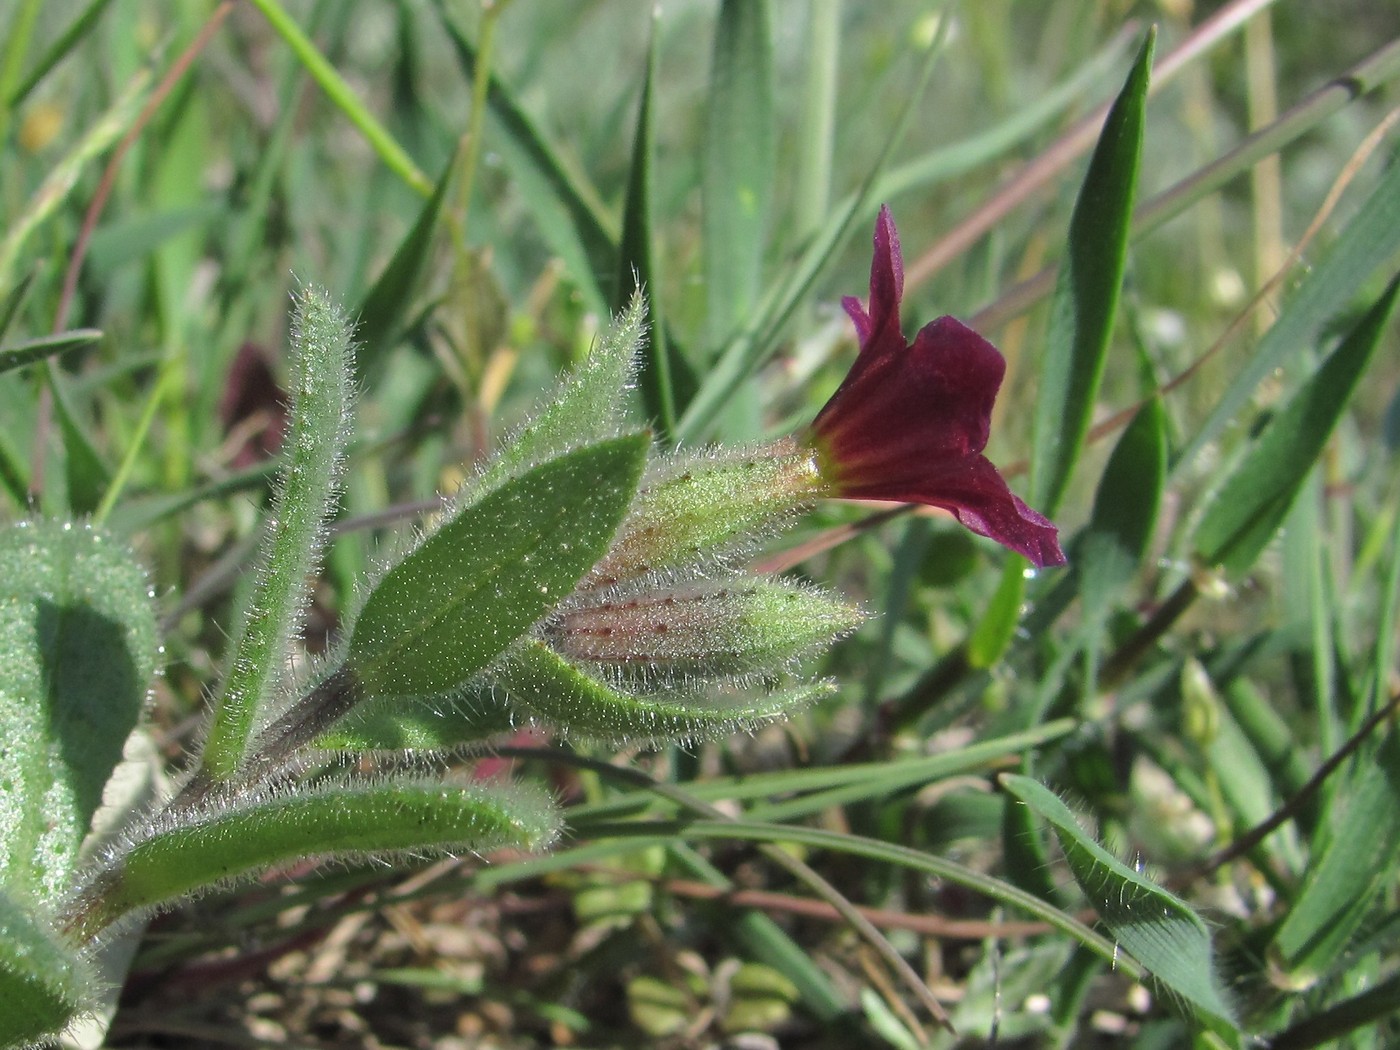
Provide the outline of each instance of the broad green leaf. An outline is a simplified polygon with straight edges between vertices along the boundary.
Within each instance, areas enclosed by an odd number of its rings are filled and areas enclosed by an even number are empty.
[[[1308,381],[1271,420],[1228,479],[1219,489],[1197,528],[1193,541],[1198,556],[1207,564],[1242,573],[1252,565],[1278,529],[1351,398],[1386,328],[1400,291],[1398,276]]]
[[[1320,858],[1313,859],[1300,894],[1277,933],[1272,949],[1275,964],[1295,987],[1307,987],[1324,977],[1340,958],[1381,895],[1394,887],[1396,859],[1400,856],[1400,738],[1391,730],[1366,762],[1361,764],[1345,789],[1334,795],[1330,816],[1330,837]]]
[[[1392,163],[1377,187],[1338,236],[1325,257],[1308,269],[1300,284],[1287,299],[1280,316],[1260,340],[1249,360],[1235,370],[1235,377],[1205,421],[1195,428],[1191,438],[1173,463],[1173,472],[1192,462],[1197,453],[1219,436],[1246,406],[1261,382],[1287,363],[1292,356],[1316,344],[1318,334],[1329,320],[1341,314],[1377,270],[1389,263],[1400,249],[1400,163]]]
[[[208,813],[195,820],[162,830],[126,849],[87,886],[76,928],[87,938],[127,913],[167,905],[188,894],[306,858],[340,857],[401,851],[479,851],[509,846],[536,850],[548,844],[558,832],[558,813],[548,797],[523,785],[453,785],[404,780],[365,785],[321,786]]]
[[[448,520],[389,571],[370,594],[351,632],[345,664],[369,696],[435,696],[450,693],[493,659],[567,594],[605,551],[634,494],[650,441],[644,432],[590,445],[549,461],[502,485]]]
[[[1124,87],[1105,121],[1071,220],[1067,253],[1053,295],[1045,352],[1038,370],[1038,390],[1033,423],[1030,503],[1042,512],[1053,516],[1065,492],[1085,442],[1104,367],[1121,288],[1141,151],[1146,102],[1156,31],[1150,30]]]
[[[45,522],[25,522],[0,530],[0,678],[0,738],[5,741],[5,776],[0,779],[0,885],[37,900],[53,900],[67,889],[80,846],[128,735],[136,724],[156,665],[158,646],[152,599],[144,572],[122,545],[89,527]]]
[[[638,382],[646,415],[656,428],[658,441],[666,442],[674,430],[677,410],[671,352],[667,345],[657,292],[660,282],[653,250],[652,187],[651,172],[655,150],[655,132],[653,120],[653,87],[656,69],[656,45],[653,25],[634,136],[631,165],[624,208],[617,283],[617,298],[612,307],[619,313],[633,297],[644,297],[648,306],[648,338],[641,345]]]
[[[492,676],[513,705],[571,735],[622,744],[705,740],[757,726],[831,694],[833,687],[829,682],[816,682],[774,692],[753,694],[706,690],[686,690],[633,694],[610,686],[575,667],[541,643],[533,641],[510,653]]]
[[[443,202],[457,165],[450,160],[431,194],[424,202],[417,218],[363,299],[356,314],[357,322],[356,336],[363,347],[357,355],[356,375],[361,377],[381,363],[393,345],[393,340],[400,332],[425,268],[431,257],[433,241],[441,215]]]
[[[336,508],[339,476],[351,425],[354,383],[350,321],[327,292],[312,288],[301,295],[292,325],[290,391],[283,469],[272,502],[253,589],[237,635],[201,757],[203,772],[217,780],[233,776],[244,760],[251,737],[268,705],[282,700],[277,691],[289,668],[291,641],[300,629],[309,597],[307,579],[318,568],[328,520]]]
[[[725,0],[719,11],[705,111],[704,147],[701,151],[701,176],[703,267],[706,295],[706,349],[719,349],[754,307],[761,284],[761,267],[769,226],[775,177],[771,12],[768,0]]]
[[[53,335],[0,346],[0,373],[25,366],[36,362],[100,340],[104,334],[98,329],[75,329]],[[0,323],[0,332],[4,331],[4,325]]]
[[[1235,1025],[1234,1012],[1216,968],[1209,932],[1203,921],[1187,904],[1112,856],[1085,833],[1068,807],[1050,791],[1029,777],[1007,774],[999,779],[1004,788],[1046,820],[1054,830],[1078,885],[1123,948],[1174,994],[1188,1002],[1208,1020]]]
[[[65,1028],[94,998],[95,990],[85,964],[70,947],[61,942],[52,929],[5,891],[0,889],[0,1050],[33,1045]]]

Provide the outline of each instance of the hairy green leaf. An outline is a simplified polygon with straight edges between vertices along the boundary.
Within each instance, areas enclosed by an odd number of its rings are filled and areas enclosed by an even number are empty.
[[[346,666],[368,696],[438,696],[451,692],[486,665],[567,594],[604,553],[636,489],[650,440],[643,432],[586,446],[547,462],[500,486],[444,523],[387,573],[372,591],[354,625],[347,648]]]
[[[38,900],[53,900],[66,889],[80,846],[101,799],[104,785],[121,757],[124,742],[136,724],[156,665],[158,646],[152,596],[143,570],[121,544],[89,527],[45,522],[25,522],[0,530],[0,690],[0,737],[5,775],[0,780],[0,885]]]
[[[86,889],[73,920],[76,931],[88,937],[127,913],[168,904],[190,893],[307,857],[339,857],[400,851],[478,851],[506,846],[533,849],[547,845],[558,832],[557,811],[546,795],[519,785],[455,785],[406,781],[316,787],[198,815],[186,822],[157,832],[124,850]]]
[[[614,688],[569,663],[540,642],[530,642],[510,654],[491,677],[503,689],[512,704],[571,735],[619,743],[644,743],[715,738],[777,718],[832,692],[829,682],[817,682],[772,692],[748,693],[709,689],[633,693]]]
[[[83,961],[44,922],[5,891],[0,889],[0,1048],[28,1046],[52,1037],[71,1022],[94,997],[95,987]]]
[[[1046,820],[1054,830],[1078,885],[1122,946],[1160,982],[1210,1020],[1234,1024],[1234,1010],[1216,970],[1210,935],[1203,921],[1187,904],[1112,856],[1085,833],[1068,807],[1044,786],[1025,776],[1006,774],[999,779],[1004,788]]]
[[[311,288],[300,297],[293,325],[289,417],[285,464],[269,516],[257,578],[231,658],[202,754],[203,771],[215,779],[230,778],[244,761],[251,736],[289,667],[289,642],[300,628],[308,596],[307,580],[318,564],[326,533],[326,523],[336,504],[338,478],[349,433],[353,393],[353,357],[349,320],[326,292]]]

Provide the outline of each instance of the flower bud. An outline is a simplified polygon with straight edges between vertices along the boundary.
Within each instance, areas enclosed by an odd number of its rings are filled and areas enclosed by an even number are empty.
[[[644,482],[610,549],[580,585],[583,590],[608,587],[655,573],[671,573],[704,565],[707,559],[722,563],[751,548],[759,536],[812,501],[821,488],[813,454],[790,439],[755,449],[732,452],[713,451],[694,456],[667,458]]]
[[[682,681],[699,678],[768,677],[858,626],[865,616],[857,609],[839,602],[816,589],[781,583],[742,578],[726,585],[706,584],[661,588],[561,609],[544,624],[544,638],[559,654],[612,679]]]

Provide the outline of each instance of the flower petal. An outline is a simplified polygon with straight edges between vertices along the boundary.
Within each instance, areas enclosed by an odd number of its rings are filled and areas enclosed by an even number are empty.
[[[935,461],[917,477],[906,478],[904,484],[881,484],[878,494],[868,493],[860,483],[844,485],[840,494],[849,498],[863,498],[927,504],[948,510],[967,528],[1025,556],[1037,566],[1062,565],[1067,560],[1059,544],[1056,527],[1013,494],[990,461],[980,455],[970,455],[959,459]]]

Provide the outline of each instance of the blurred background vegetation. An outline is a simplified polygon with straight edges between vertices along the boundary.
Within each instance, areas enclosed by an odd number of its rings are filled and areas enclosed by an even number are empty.
[[[289,292],[321,284],[363,317],[362,390],[341,522],[305,641],[316,652],[375,553],[473,468],[587,347],[639,267],[672,365],[678,418],[662,437],[747,442],[800,427],[838,384],[855,350],[839,297],[865,294],[875,205],[892,205],[907,256],[906,331],[946,312],[980,324],[1011,364],[989,453],[1013,472],[1029,458],[1050,285],[1015,288],[1061,258],[1092,139],[1074,130],[1118,91],[1148,25],[1160,33],[1137,199],[1175,202],[1181,214],[1134,239],[1094,420],[1108,420],[1193,369],[1162,397],[1172,472],[1132,577],[1092,617],[1051,598],[1065,576],[1008,583],[1003,552],[928,515],[904,515],[867,529],[872,507],[818,507],[774,560],[851,595],[879,616],[830,658],[842,693],[796,721],[721,745],[620,759],[681,786],[732,773],[767,777],[733,811],[906,845],[1081,911],[1058,853],[1003,851],[1008,809],[993,780],[1035,741],[908,783],[907,764],[1059,718],[1022,766],[1070,798],[1102,838],[1207,913],[1246,1032],[1286,1033],[1278,1045],[1318,1045],[1301,1025],[1345,1005],[1324,1038],[1382,1048],[1397,1032],[1367,991],[1397,987],[1395,851],[1357,860],[1363,914],[1316,972],[1280,967],[1274,936],[1357,799],[1375,733],[1248,855],[1202,875],[1199,864],[1283,805],[1395,690],[1400,342],[1392,325],[1276,540],[1244,572],[1191,563],[1193,528],[1267,421],[1384,289],[1398,258],[1382,249],[1303,348],[1264,376],[1216,436],[1176,461],[1312,269],[1381,192],[1394,153],[1400,7],[1376,1],[1211,3],[1097,0],[839,3],[597,2],[9,0],[0,55],[0,293],[18,307],[7,340],[90,326],[103,338],[47,367],[0,376],[0,517],[94,515],[131,539],[149,566],[166,615],[166,673],[154,695],[159,751],[176,767],[219,669],[271,469]],[[879,1046],[954,1045],[851,931],[743,841],[620,848],[606,821],[675,812],[641,788],[582,767],[562,748],[514,764],[581,806],[560,860],[319,871],[207,898],[156,922],[139,952],[112,1038],[117,1045],[532,1046],[835,1046],[855,1033]],[[843,895],[864,906],[952,1012],[965,1044],[1187,1046],[1200,1032],[1176,1002],[1091,958],[1063,934],[953,880],[794,845]],[[1067,537],[1087,524],[1120,421],[1092,442],[1055,517]],[[859,761],[858,789],[786,819],[763,809]],[[715,41],[755,11],[766,30],[752,52]],[[1253,129],[1286,127],[1257,163],[1233,152]],[[1204,192],[1182,182],[1223,157],[1231,177]],[[741,184],[749,207],[722,215],[706,196]],[[714,395],[713,411],[685,417],[688,383]],[[1371,58],[1359,94],[1326,85]],[[1151,626],[1186,581],[1186,615]],[[1394,790],[1370,819],[1399,828]],[[761,892],[747,902],[705,903],[726,888]],[[650,66],[649,144],[637,116]],[[280,19],[301,27],[321,68]]]

